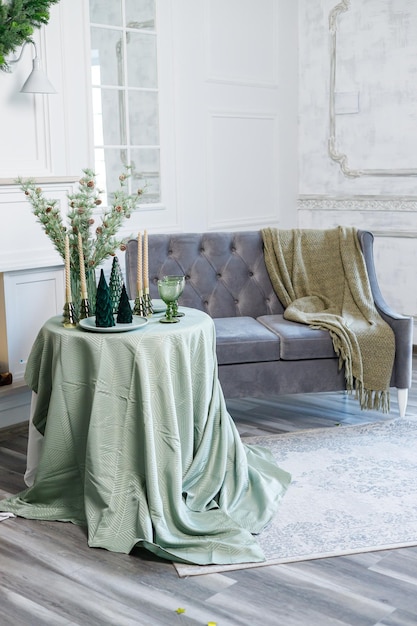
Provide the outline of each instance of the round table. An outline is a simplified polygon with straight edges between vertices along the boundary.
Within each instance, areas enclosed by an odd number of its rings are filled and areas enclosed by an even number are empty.
[[[28,518],[68,521],[87,527],[88,546],[128,553],[137,545],[167,559],[201,564],[261,561],[265,559],[252,533],[258,533],[273,516],[290,481],[289,475],[278,467],[268,451],[258,446],[244,445],[227,410],[217,375],[214,325],[212,319],[201,311],[184,308],[185,315],[177,324],[161,324],[155,315],[146,325],[128,332],[89,332],[80,328],[68,329],[63,327],[61,315],[48,320],[39,332],[28,360],[25,377],[29,386],[37,395],[32,424],[43,436],[42,448],[33,485],[23,492],[0,502],[0,509]]]

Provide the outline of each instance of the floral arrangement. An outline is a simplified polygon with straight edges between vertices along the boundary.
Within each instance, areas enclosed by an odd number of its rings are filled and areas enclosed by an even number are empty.
[[[76,272],[80,271],[79,260],[78,233],[81,233],[82,243],[86,270],[95,270],[107,257],[115,255],[117,249],[125,250],[126,239],[117,238],[117,233],[125,218],[129,218],[144,191],[140,188],[135,195],[128,194],[125,188],[129,177],[129,166],[125,172],[119,176],[120,189],[114,192],[112,205],[106,208],[98,218],[99,222],[96,226],[96,215],[97,209],[102,203],[100,196],[103,192],[97,186],[95,173],[89,169],[83,169],[84,176],[79,180],[79,192],[67,195],[68,201],[67,225],[65,225],[57,200],[52,200],[45,197],[41,188],[31,179],[25,180],[18,178],[17,182],[28,198],[35,215],[61,257],[65,260],[65,236],[69,237],[71,269]]]

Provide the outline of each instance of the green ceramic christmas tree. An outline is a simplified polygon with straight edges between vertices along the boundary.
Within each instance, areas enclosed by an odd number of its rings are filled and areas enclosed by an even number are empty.
[[[111,301],[112,303],[113,313],[117,313],[119,308],[120,299],[124,282],[122,272],[117,256],[116,255],[113,259],[111,272],[110,277],[109,285]]]
[[[115,326],[115,323],[109,289],[102,268],[96,295],[96,327],[111,327]]]
[[[132,311],[129,301],[125,286],[123,283],[122,289],[118,311],[117,318],[117,322],[125,324],[132,323],[133,318]]]

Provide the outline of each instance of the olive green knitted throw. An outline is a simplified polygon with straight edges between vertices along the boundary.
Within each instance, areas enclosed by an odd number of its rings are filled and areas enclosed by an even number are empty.
[[[362,409],[376,409],[389,412],[389,388],[395,353],[395,341],[393,331],[380,316],[375,307],[363,256],[355,228],[339,227],[331,230],[313,230],[305,229],[283,230],[268,227],[262,230],[266,266],[274,289],[285,309],[284,315],[286,319],[307,324],[312,328],[327,329],[330,333],[335,351],[339,358],[339,366],[345,365],[346,390],[355,390]]]

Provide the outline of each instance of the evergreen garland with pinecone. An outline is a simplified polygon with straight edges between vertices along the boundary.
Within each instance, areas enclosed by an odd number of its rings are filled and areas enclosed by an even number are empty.
[[[81,232],[84,258],[86,270],[97,268],[103,260],[114,254],[118,248],[124,251],[127,238],[117,238],[117,232],[126,218],[130,218],[131,214],[135,209],[144,190],[139,188],[135,194],[128,194],[125,188],[129,177],[131,167],[127,166],[124,173],[119,175],[120,188],[112,193],[112,205],[105,208],[101,215],[99,224],[95,227],[97,207],[102,204],[101,196],[102,192],[97,186],[96,175],[91,169],[83,169],[84,176],[79,180],[79,192],[67,195],[68,199],[69,209],[67,214],[68,226],[64,224],[58,200],[45,198],[41,188],[31,179],[18,178],[16,182],[20,185],[32,207],[32,211],[62,258],[65,259],[65,235],[68,234],[70,245],[70,262],[72,270],[79,274],[79,261],[78,232]]]
[[[56,4],[59,0],[14,0],[0,1],[0,69],[4,71],[11,71],[6,58],[20,46],[27,42],[31,41],[31,36],[35,28],[48,23],[50,15],[49,10],[50,5]]]

